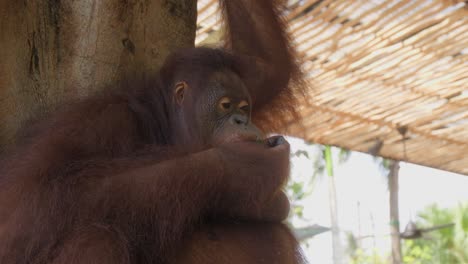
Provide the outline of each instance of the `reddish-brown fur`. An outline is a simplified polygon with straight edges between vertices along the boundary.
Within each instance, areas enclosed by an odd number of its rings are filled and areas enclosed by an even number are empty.
[[[285,113],[292,113],[292,92],[286,84],[298,72],[272,0],[240,1],[223,1],[231,38],[228,44],[235,56],[222,51],[201,48],[182,51],[168,59],[159,76],[138,82],[130,82],[118,89],[69,104],[32,127],[19,145],[0,162],[0,263],[272,263],[301,263],[296,242],[286,227],[278,222],[279,213],[267,205],[284,205],[280,190],[288,174],[288,160],[287,151],[266,150],[253,143],[246,142],[219,146],[200,146],[195,138],[191,149],[178,145],[173,126],[171,84],[181,75],[191,80],[195,88],[203,85],[203,80],[217,69],[225,68],[239,75],[249,88],[254,104],[254,117],[266,131],[283,124]]]

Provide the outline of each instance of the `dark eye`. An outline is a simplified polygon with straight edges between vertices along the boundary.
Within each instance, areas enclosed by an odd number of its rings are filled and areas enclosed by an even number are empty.
[[[247,113],[249,113],[250,109],[250,108],[249,104],[245,101],[243,101],[239,104],[238,108]]]
[[[223,111],[227,111],[231,110],[232,105],[231,101],[228,97],[225,97],[221,98],[218,104],[218,107]]]

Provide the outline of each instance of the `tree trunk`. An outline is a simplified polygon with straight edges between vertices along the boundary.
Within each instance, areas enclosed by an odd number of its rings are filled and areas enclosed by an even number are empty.
[[[339,226],[338,219],[338,209],[336,191],[335,177],[334,177],[332,156],[331,147],[329,146],[325,146],[325,156],[326,166],[328,178],[328,189],[330,206],[331,228],[332,233],[333,255],[333,263],[338,264],[343,263],[343,251],[341,243]]]
[[[389,186],[390,218],[391,243],[392,247],[392,264],[402,264],[401,248],[401,244],[399,222],[399,215],[398,194],[399,186],[398,188],[399,161],[391,161],[390,166],[389,176],[388,178],[389,182]]]
[[[189,47],[194,45],[196,26],[196,0],[79,0],[45,0],[25,1],[5,0],[0,2],[0,152],[7,145],[12,143],[19,128],[28,120],[49,111],[64,99],[81,97],[110,85],[123,78],[128,79],[156,74],[164,59],[171,52],[182,47]]]

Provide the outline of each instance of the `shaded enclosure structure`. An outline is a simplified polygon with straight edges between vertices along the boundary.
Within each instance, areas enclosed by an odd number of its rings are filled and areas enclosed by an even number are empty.
[[[349,149],[464,174],[468,173],[468,5],[463,1],[440,0],[436,1],[417,0],[413,1],[376,1],[326,0],[322,1],[306,0],[290,0],[286,3],[289,29],[300,53],[310,84],[306,99],[299,106],[302,120],[291,120],[290,126],[285,129],[287,133],[316,143],[335,145]],[[216,0],[200,0],[198,7],[198,26],[196,43],[207,44],[216,42],[221,34]],[[405,130],[405,147],[399,130]]]

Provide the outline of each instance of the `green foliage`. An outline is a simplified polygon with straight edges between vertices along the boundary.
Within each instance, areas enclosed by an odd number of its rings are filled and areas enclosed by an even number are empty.
[[[344,163],[349,160],[349,158],[351,155],[351,151],[346,149],[341,148],[339,149],[338,158],[338,163],[340,163],[340,164]]]
[[[301,157],[299,156],[304,156],[308,159],[310,159],[309,153],[305,150],[297,150],[296,152],[292,153],[292,156]]]
[[[316,183],[323,179],[326,170],[329,175],[333,175],[332,151],[332,147],[330,146],[318,145],[304,142],[307,147],[301,149],[295,150],[291,154],[293,171],[297,161],[299,163],[306,161],[311,170],[306,169],[306,173],[301,172],[293,175],[292,176],[286,187],[286,191],[291,203],[291,212],[288,219],[288,221],[292,227],[294,223],[309,221],[304,218],[304,201],[312,192]],[[339,149],[338,158],[339,163],[347,161],[351,153],[349,150]],[[308,231],[308,237],[312,237],[310,230]],[[333,152],[336,153],[337,148],[334,148]],[[304,245],[308,245],[306,241],[303,241]]]
[[[327,175],[331,177],[332,177],[334,173],[333,172],[333,166],[332,155],[331,148],[328,144],[327,146],[325,146],[324,154],[323,154],[325,161],[327,171]]]
[[[388,263],[388,257],[384,257],[379,254],[376,250],[365,250],[360,247],[358,242],[355,237],[351,232],[347,232],[347,246],[348,244],[347,252],[349,256],[350,264],[384,264]]]
[[[436,204],[427,208],[418,215],[420,219],[416,222],[418,226],[423,228],[450,223],[455,223],[454,227],[441,229],[428,233],[426,239],[405,240],[403,245],[404,259],[404,263],[427,264],[443,263],[446,264],[464,264],[468,263],[468,203],[451,209],[439,208]]]
[[[353,252],[355,253],[351,256],[349,264],[385,264],[389,263],[386,257],[383,257],[377,252],[375,250],[371,252],[366,252],[360,248]]]
[[[321,145],[312,144],[310,143],[304,142],[308,149],[300,149],[295,151],[291,153],[291,159],[299,159],[304,158],[310,161],[310,176],[305,177],[291,177],[291,178],[286,187],[287,194],[291,202],[291,213],[290,217],[295,217],[303,218],[303,213],[304,207],[301,203],[306,197],[312,193],[315,183],[319,181],[325,169],[325,162],[323,156],[319,155],[314,155],[314,150],[322,154],[325,147]],[[308,151],[313,150],[310,152]],[[293,164],[294,167],[294,161]]]
[[[332,147],[323,145],[309,144],[305,142],[308,147],[313,146],[321,154],[317,156],[314,155],[307,150],[303,149],[296,150],[295,152],[291,153],[291,158],[305,158],[311,162],[311,175],[306,179],[300,179],[293,177],[288,183],[286,187],[287,193],[292,203],[291,210],[292,214],[301,218],[303,217],[303,213],[304,207],[299,202],[306,198],[312,191],[315,183],[319,181],[326,169],[328,173],[333,173],[332,152]],[[342,163],[347,161],[351,154],[351,151],[340,148],[338,154],[338,163]]]
[[[300,149],[290,154],[293,159],[298,158],[304,158],[311,161],[311,173],[310,177],[305,178],[297,177],[291,177],[291,178],[286,187],[286,191],[289,198],[291,202],[291,211],[290,218],[294,217],[303,218],[304,207],[301,202],[312,192],[313,186],[316,180],[318,175],[322,173],[324,169],[319,159],[304,149]],[[310,144],[305,144],[308,146],[313,146]]]
[[[289,197],[291,200],[296,202],[299,201],[303,200],[307,195],[306,187],[304,183],[304,182],[291,181],[287,186]],[[297,216],[301,218],[303,217],[303,213],[304,207],[303,205],[297,203],[293,203],[292,206],[292,213]]]
[[[454,227],[439,229],[428,233],[422,239],[403,240],[403,262],[410,264],[468,264],[468,202],[455,208],[441,208],[436,205],[429,206],[419,213],[416,223],[419,228],[428,228],[439,225],[454,223]],[[388,263],[388,257],[384,257],[373,251],[362,250],[358,244],[352,234],[348,234],[348,253],[350,257],[350,263],[354,264],[371,263]]]
[[[386,175],[390,169],[390,164],[391,160],[384,158],[376,156],[373,157],[373,158],[375,162],[379,165],[379,169],[381,170],[382,174]]]
[[[404,252],[403,259],[404,263],[420,264],[429,263],[435,263],[432,260],[435,254],[432,247],[428,246],[426,241],[416,240],[406,240],[404,243]]]

